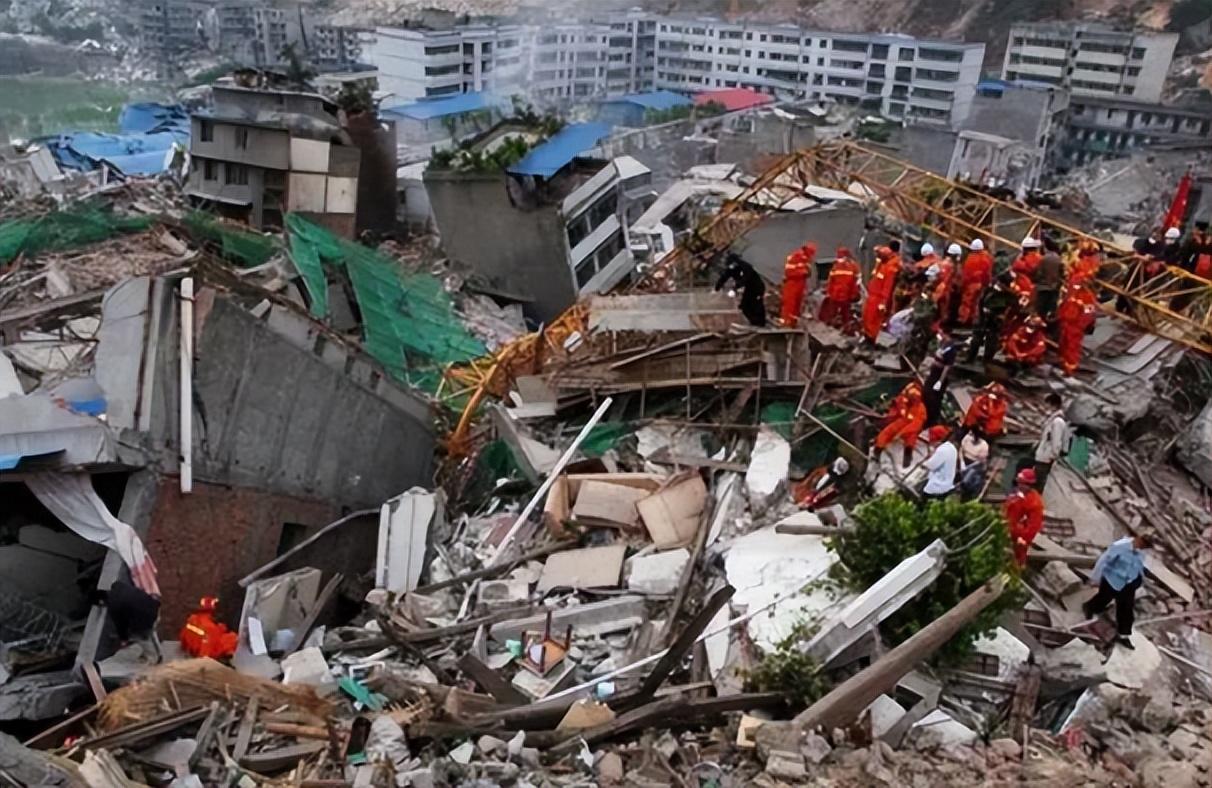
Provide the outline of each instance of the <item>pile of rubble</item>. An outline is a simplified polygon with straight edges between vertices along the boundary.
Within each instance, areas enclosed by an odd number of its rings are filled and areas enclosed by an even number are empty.
[[[1019,461],[1031,454],[1046,414],[1044,394],[1060,392],[1082,433],[1045,488],[1048,518],[1023,573],[975,578],[962,600],[903,642],[889,642],[880,624],[930,589],[953,554],[943,543],[904,545],[882,579],[864,590],[838,583],[836,539],[852,531],[872,487],[915,497],[920,455],[903,463],[865,450],[889,396],[920,373],[891,345],[870,349],[812,320],[795,330],[741,327],[731,298],[704,290],[591,298],[580,330],[548,346],[473,423],[468,456],[447,458],[439,487],[413,489],[315,530],[243,579],[232,666],[182,657],[175,641],[135,644],[80,668],[94,700],[21,743],[0,738],[0,770],[25,783],[71,785],[657,785],[967,785],[981,783],[1208,785],[1212,762],[1208,701],[1212,699],[1208,492],[1167,459],[1179,436],[1149,429],[1187,365],[1203,366],[1180,346],[1107,320],[1087,342],[1089,357],[1077,378],[959,365],[943,410],[953,421],[988,375],[1005,377],[1014,406],[981,499],[996,507]],[[59,325],[66,300],[136,275],[165,276],[182,267],[239,296],[250,315],[322,316],[301,343],[323,355],[318,337],[361,340],[397,381],[426,370],[390,367],[393,354],[458,363],[441,352],[507,344],[521,329],[515,308],[497,306],[422,245],[391,245],[322,268],[280,242],[248,267],[229,253],[246,245],[166,215],[130,231],[70,250],[31,250],[0,285],[27,313],[17,345],[32,343],[38,316],[54,310]],[[1132,650],[1112,645],[1109,624],[1083,620],[1084,583],[1099,552],[1116,537],[1143,531],[1156,535]],[[936,652],[1009,586],[1021,582],[1027,602],[980,636],[966,662],[935,661]],[[815,689],[804,698],[755,678],[776,654],[801,655]],[[827,502],[816,505],[823,475],[839,456],[848,462]],[[423,391],[444,424],[455,422],[448,393],[438,385]],[[319,566],[354,543],[367,549],[339,572]],[[435,337],[409,335],[420,323],[390,324],[422,313]],[[315,234],[317,262],[335,243]],[[373,289],[359,289],[360,277],[373,268]],[[392,259],[398,277],[374,267]],[[373,312],[384,302],[401,314]]]

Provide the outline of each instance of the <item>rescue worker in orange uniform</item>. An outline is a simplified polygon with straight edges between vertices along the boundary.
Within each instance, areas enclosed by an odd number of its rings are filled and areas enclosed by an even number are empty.
[[[1046,352],[1045,323],[1038,315],[1031,315],[1008,335],[1003,344],[1003,350],[1007,358],[1024,366],[1034,366],[1041,362]]]
[[[815,242],[808,242],[788,256],[785,261],[783,282],[781,296],[781,324],[785,327],[796,328],[802,310],[807,288],[808,279],[811,273],[817,250]]]
[[[1101,251],[1097,243],[1085,239],[1079,246],[1077,259],[1069,270],[1066,284],[1070,286],[1077,285],[1086,285],[1095,279],[1101,267]]]
[[[219,601],[217,597],[207,596],[200,600],[197,610],[189,616],[178,636],[183,650],[191,656],[218,659],[228,658],[234,654],[238,643],[238,635],[227,628],[224,624],[215,621],[213,616]]]
[[[846,247],[838,247],[837,257],[829,273],[825,286],[825,297],[821,305],[818,316],[821,322],[841,330],[848,335],[853,333],[854,323],[852,305],[860,299],[861,269]]]
[[[997,382],[989,384],[974,397],[964,417],[963,426],[968,429],[978,429],[986,438],[994,438],[1004,433],[1004,422],[1008,405],[1005,389]]]
[[[1097,310],[1097,301],[1090,289],[1080,284],[1068,286],[1064,298],[1057,312],[1059,331],[1058,350],[1062,368],[1066,375],[1072,376],[1077,369],[1080,362],[1083,340],[1088,330],[1095,323]]]
[[[923,275],[928,271],[931,266],[935,265],[939,262],[939,258],[932,244],[927,242],[921,246],[920,251],[922,258],[913,264],[913,270],[916,275]]]
[[[888,423],[876,437],[875,448],[880,452],[899,439],[905,448],[906,455],[910,454],[915,447],[920,433],[926,423],[927,415],[921,384],[912,380],[895,398],[887,415]]]
[[[1027,277],[1034,278],[1035,273],[1042,260],[1042,256],[1039,250],[1042,245],[1040,240],[1028,235],[1022,242],[1022,250],[1019,257],[1013,263],[1011,267],[1012,272],[1025,274]]]
[[[952,317],[952,308],[956,286],[956,274],[962,254],[962,249],[958,244],[952,243],[947,250],[946,256],[937,262],[938,274],[932,285],[931,296],[937,307],[939,320],[943,325],[950,325]]]
[[[960,303],[957,321],[962,325],[972,325],[979,316],[980,301],[984,290],[992,283],[994,262],[990,254],[985,251],[983,241],[979,238],[971,241],[969,245],[970,253],[964,261],[961,272],[960,289]]]
[[[901,264],[900,258],[889,247],[881,246],[876,249],[877,263],[870,280],[862,317],[862,328],[864,336],[870,341],[874,342],[890,316],[891,305]]]
[[[1033,468],[1025,468],[1016,475],[1016,489],[1007,496],[1003,506],[1003,510],[1012,542],[1015,560],[1020,567],[1026,567],[1028,551],[1034,540],[1042,529],[1044,518],[1044,504],[1042,496],[1035,488],[1037,477]]]
[[[1022,324],[1032,311],[1035,298],[1035,285],[1027,274],[1019,273],[1014,273],[1009,289],[1013,297],[1013,301],[1008,309],[1002,329],[1003,340]]]

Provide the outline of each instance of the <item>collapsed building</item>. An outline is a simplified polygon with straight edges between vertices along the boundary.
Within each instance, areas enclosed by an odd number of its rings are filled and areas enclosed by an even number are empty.
[[[694,205],[683,229],[661,213],[675,246],[631,272],[632,286],[583,298],[530,335],[518,328],[516,295],[480,287],[471,273],[396,244],[360,247],[292,214],[281,238],[239,231],[195,215],[134,224],[110,246],[64,257],[24,240],[20,285],[41,290],[4,335],[21,394],[95,443],[109,442],[131,475],[120,494],[99,478],[93,493],[137,531],[159,570],[162,639],[169,640],[200,586],[219,593],[239,642],[232,669],[206,660],[175,660],[153,667],[101,660],[99,681],[59,674],[86,700],[74,714],[19,745],[0,739],[16,768],[60,774],[190,775],[198,781],[447,784],[469,781],[621,784],[705,779],[724,784],[793,784],[813,779],[900,785],[995,779],[1108,784],[1135,771],[1146,785],[1198,784],[1208,773],[1208,542],[1212,526],[1204,492],[1168,455],[1171,436],[1184,427],[1182,456],[1205,457],[1196,392],[1207,371],[1189,313],[1147,330],[1151,307],[1140,283],[1113,275],[1126,253],[1112,246],[1102,290],[1123,297],[1086,341],[1087,360],[1074,378],[963,365],[949,387],[946,412],[955,419],[987,375],[1005,380],[1014,406],[981,496],[987,532],[900,543],[873,583],[830,583],[844,564],[844,540],[868,527],[866,482],[915,492],[908,469],[868,460],[867,445],[887,397],[920,373],[888,335],[871,349],[818,322],[759,330],[742,324],[733,298],[712,288],[714,257],[813,211],[847,217],[840,232],[938,242],[955,237],[977,216],[994,252],[1015,246],[1023,231],[1046,229],[1069,241],[1081,234],[959,184],[932,178],[875,150],[845,141],[798,152],[750,181],[727,168],[694,173],[723,199],[715,213]],[[896,631],[897,614],[928,606],[970,546],[990,537],[1007,477],[1034,448],[1049,391],[1062,393],[1083,432],[1045,487],[1049,516],[1021,574],[995,553],[994,571],[957,585],[951,609],[931,610],[913,635]],[[1113,537],[1149,530],[1157,536],[1133,650],[1107,647],[1105,625],[1081,627],[1082,586],[1099,551]],[[72,390],[33,368],[34,347],[74,343],[84,324],[59,328],[47,313],[76,317],[84,301],[97,323],[91,389]],[[816,472],[841,456],[852,466],[844,490],[828,507],[801,508]],[[216,520],[238,530],[261,503],[240,551],[216,543]],[[789,685],[761,683],[772,654],[800,667]],[[974,643],[959,665],[934,658],[959,632]],[[91,286],[85,272],[117,258],[128,268]],[[1014,601],[976,632],[964,627],[999,599]],[[33,475],[50,454],[22,455],[11,473]],[[619,166],[597,161],[583,184],[617,178]],[[140,478],[140,508],[123,493]],[[435,468],[436,424],[447,436]],[[777,282],[776,252],[763,273]]]

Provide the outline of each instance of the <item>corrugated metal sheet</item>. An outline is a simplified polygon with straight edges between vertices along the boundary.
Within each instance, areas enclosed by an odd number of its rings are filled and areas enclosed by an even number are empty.
[[[507,171],[513,174],[550,178],[579,155],[597,145],[599,141],[610,134],[611,127],[603,123],[580,123],[568,125],[545,142],[535,148],[520,161]]]
[[[488,94],[480,92],[469,92],[449,97],[423,100],[408,104],[393,106],[381,110],[381,113],[389,116],[393,115],[414,120],[425,120],[486,109],[493,105],[493,101]]]
[[[693,104],[692,100],[680,94],[665,90],[660,90],[652,92],[631,94],[605,103],[622,103],[636,105],[646,109],[665,110],[680,106],[687,106]]]

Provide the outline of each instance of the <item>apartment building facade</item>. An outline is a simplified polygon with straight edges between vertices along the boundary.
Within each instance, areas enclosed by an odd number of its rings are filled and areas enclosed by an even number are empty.
[[[1071,101],[1068,132],[1064,149],[1066,162],[1077,167],[1092,160],[1125,156],[1139,149],[1156,146],[1190,145],[1212,148],[1212,108],[1206,104],[1194,106],[1172,106],[1111,98],[1074,96]]]
[[[876,34],[842,34],[807,31],[792,25],[757,25],[725,22],[712,18],[689,19],[663,18],[658,21],[656,36],[655,88],[686,91],[742,87],[769,93],[783,99],[828,99],[851,104],[864,103],[890,117],[946,124],[960,122],[968,113],[979,81],[984,44],[918,40],[907,36]]]
[[[379,28],[365,50],[367,61],[380,69],[381,87],[409,100],[479,90],[524,90],[540,100],[569,101],[608,98],[661,89],[690,92],[721,88],[751,88],[785,99],[827,99],[868,106],[889,116],[939,124],[957,124],[968,114],[980,75],[984,44],[920,40],[898,35],[817,33],[793,26],[732,23],[713,18],[666,17],[634,11],[606,16],[601,23],[485,28],[462,26],[441,30]],[[508,48],[501,46],[501,33],[524,50],[519,59],[529,67],[510,71],[508,79],[484,80],[456,67],[470,40],[487,34],[486,30],[498,31],[495,51],[485,51],[480,73],[500,72]],[[516,69],[518,54],[510,62]]]
[[[377,67],[379,74],[379,89],[399,99],[410,100],[448,96],[468,92],[488,91],[506,95],[522,89],[529,77],[530,31],[520,26],[472,25],[443,30],[380,27],[363,37],[362,54],[366,62]]]
[[[1003,79],[1041,82],[1066,88],[1074,94],[1132,99],[1145,102],[1161,101],[1165,81],[1180,34],[1148,31],[1117,31],[1105,26],[1085,23],[1030,23],[1013,26],[1010,31],[1002,73]]]

